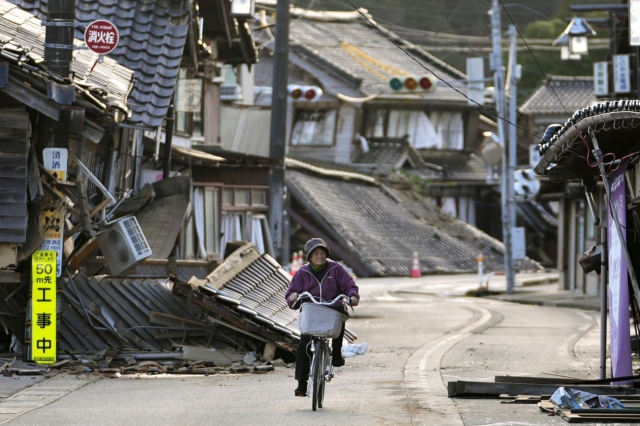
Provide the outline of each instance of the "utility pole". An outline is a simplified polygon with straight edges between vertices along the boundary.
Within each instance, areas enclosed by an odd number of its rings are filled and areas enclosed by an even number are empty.
[[[277,160],[277,164],[273,166],[271,170],[269,192],[269,224],[276,258],[280,263],[284,262],[287,255],[283,250],[284,185],[285,167],[287,110],[288,94],[287,90],[288,76],[289,30],[290,13],[289,8],[289,0],[278,0],[276,8],[276,20],[275,43],[273,75],[273,85],[270,137],[270,157]]]
[[[506,115],[505,100],[505,84],[504,71],[502,61],[502,41],[501,22],[500,18],[501,10],[497,0],[493,0],[491,9],[489,13],[491,17],[492,37],[492,42],[493,52],[491,56],[491,69],[494,73],[494,81],[496,112],[499,117],[497,120],[498,132],[498,136],[503,148],[502,163],[501,196],[501,204],[503,228],[503,240],[505,248],[504,259],[507,284],[507,294],[513,293],[514,280],[511,230],[512,226],[510,210],[510,203],[513,199],[510,196],[511,179],[509,167],[509,150],[507,145],[503,119]]]
[[[509,121],[514,124],[510,125],[509,130],[509,139],[508,148],[509,152],[508,161],[508,169],[505,181],[507,186],[507,198],[509,218],[510,234],[513,235],[512,229],[516,224],[516,207],[515,198],[514,175],[516,169],[517,137],[517,129],[515,125],[517,118],[517,82],[520,77],[519,68],[517,64],[517,31],[515,26],[511,25],[509,28],[509,47],[508,70],[507,80],[509,96]],[[507,271],[507,293],[512,294],[515,281],[515,264],[512,251],[510,257],[510,267]],[[509,247],[513,247],[511,239]]]
[[[45,38],[45,47],[44,58],[49,69],[63,77],[68,78],[70,73],[73,50],[74,34],[75,12],[75,0],[61,0],[48,2]]]
[[[75,0],[61,0],[48,2],[47,15],[45,35],[44,54],[45,63],[52,72],[66,79],[70,77],[73,54],[75,15]],[[42,128],[49,128],[44,132],[47,143],[59,148],[69,148],[69,136],[66,132],[60,131],[60,123],[46,117],[41,124]],[[72,87],[69,87],[70,90],[76,90]]]

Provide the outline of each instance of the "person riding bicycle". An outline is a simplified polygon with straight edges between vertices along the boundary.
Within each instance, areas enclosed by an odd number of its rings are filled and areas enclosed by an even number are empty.
[[[299,268],[292,280],[285,296],[287,303],[291,309],[299,309],[304,300],[298,300],[298,295],[304,292],[308,292],[313,296],[324,301],[330,301],[343,294],[349,297],[352,306],[357,306],[359,302],[359,292],[354,280],[342,265],[329,259],[330,250],[325,241],[319,238],[313,238],[305,243],[305,257],[308,263]],[[298,382],[298,386],[295,391],[295,396],[306,396],[307,384],[310,368],[310,359],[311,355],[308,350],[311,336],[307,335],[302,335],[297,349],[296,360],[295,378]],[[343,324],[339,337],[332,340],[332,358],[334,367],[342,367],[345,363],[341,351],[345,325]],[[342,313],[348,315],[341,301],[337,301],[329,307]]]

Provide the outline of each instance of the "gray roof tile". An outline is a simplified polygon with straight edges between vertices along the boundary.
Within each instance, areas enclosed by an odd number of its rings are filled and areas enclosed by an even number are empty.
[[[84,25],[98,19],[110,20],[118,27],[120,35],[119,45],[109,56],[121,64],[135,71],[135,82],[129,98],[131,108],[133,112],[130,122],[151,127],[158,127],[162,123],[172,96],[188,31],[188,24],[193,1],[158,0],[76,0],[76,19]],[[41,18],[46,16],[48,0],[9,0],[13,3]],[[152,106],[146,102],[147,94],[156,90]],[[83,38],[82,29],[76,28],[76,38]],[[158,88],[154,87],[159,79],[166,83]],[[17,12],[15,19],[22,19]]]
[[[438,207],[423,200],[417,194],[397,193],[395,199],[369,177],[360,179],[351,173],[347,180],[334,172],[308,166],[302,163],[289,160],[287,164],[286,177],[287,187],[304,209],[308,209],[318,220],[314,223],[324,223],[329,228],[323,230],[339,242],[343,248],[369,268],[375,276],[410,276],[413,252],[419,252],[421,271],[427,274],[438,273],[475,272],[477,268],[477,254],[483,252],[487,271],[498,271],[504,268],[503,252],[504,248],[501,243],[464,222],[443,213]],[[536,270],[541,266],[530,260],[524,260],[523,269]]]
[[[593,77],[581,77],[555,76],[551,75],[548,82],[544,82],[519,109],[520,113],[528,115],[538,114],[551,114],[570,115],[574,111],[589,105],[596,101],[593,85]],[[562,100],[562,104],[558,99]]]
[[[342,70],[343,73],[361,78],[363,83],[358,88],[364,95],[379,94],[384,98],[407,98],[455,101],[466,101],[462,96],[440,82],[435,92],[421,95],[397,95],[388,86],[388,79],[395,75],[408,74],[421,75],[434,73],[439,77],[448,82],[464,79],[464,74],[421,49],[400,38],[382,27],[379,27],[395,41],[410,51],[429,71],[413,60],[376,29],[362,18],[349,20],[331,21],[313,21],[302,16],[293,21],[290,32],[293,51],[312,60],[314,56]],[[345,46],[345,42],[357,48],[357,53]],[[467,89],[460,85],[459,90],[465,94]],[[296,50],[296,47],[303,47],[304,51]]]
[[[97,96],[100,103],[110,105],[116,105],[126,110],[126,103],[133,72],[119,65],[114,60],[107,58],[102,64],[95,64],[98,57],[95,53],[77,49],[73,54],[74,58],[72,69],[75,73],[74,82],[81,86],[92,85],[97,87],[89,87],[90,90],[99,89],[104,93]],[[28,12],[5,0],[0,0],[0,42],[5,43],[11,42],[11,44],[23,50],[20,54],[29,59],[20,61],[26,65],[35,65],[29,62],[43,59],[46,27],[42,26],[40,19]],[[47,78],[46,71],[31,73],[36,78],[40,77],[43,81]],[[92,99],[89,103],[96,104]],[[80,93],[79,98],[85,97]],[[22,66],[16,62],[15,65]]]
[[[487,167],[485,162],[479,157],[473,153],[462,151],[427,149],[420,149],[418,151],[425,163],[433,164],[443,168],[443,180],[470,181],[478,181],[485,182],[487,175]]]

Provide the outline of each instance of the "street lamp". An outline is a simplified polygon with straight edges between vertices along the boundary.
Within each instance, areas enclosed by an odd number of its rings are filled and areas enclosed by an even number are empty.
[[[570,39],[568,35],[563,33],[551,44],[554,46],[561,46],[561,60],[580,60],[582,55],[574,53],[574,54],[570,53]]]
[[[580,59],[580,55],[584,54],[588,54],[588,36],[596,36],[596,33],[584,18],[575,16],[564,31],[553,43],[553,45],[561,45],[561,59]],[[567,47],[568,53],[564,53],[565,46]]]

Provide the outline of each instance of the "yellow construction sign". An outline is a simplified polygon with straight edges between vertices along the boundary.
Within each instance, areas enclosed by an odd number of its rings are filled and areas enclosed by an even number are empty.
[[[57,252],[53,250],[36,250],[32,256],[32,293],[31,316],[31,359],[40,364],[52,364],[56,362],[57,349],[56,345],[57,335],[57,309],[56,292],[57,288],[56,274]]]

